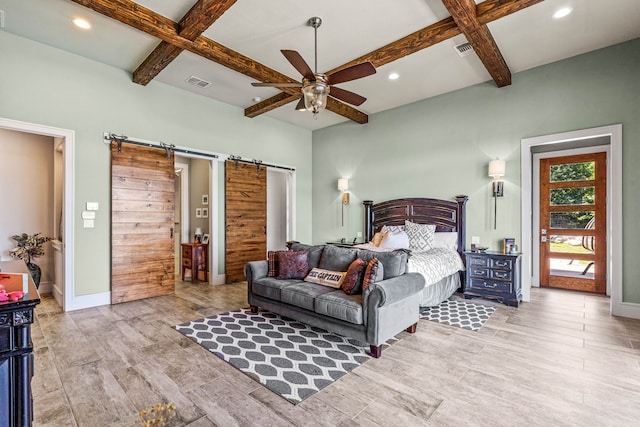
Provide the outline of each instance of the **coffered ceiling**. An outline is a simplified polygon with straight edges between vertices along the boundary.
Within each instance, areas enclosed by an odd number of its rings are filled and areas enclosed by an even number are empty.
[[[0,0],[0,10],[4,11],[4,30],[119,68],[131,74],[133,84],[167,84],[240,107],[247,120],[258,120],[265,115],[309,129],[316,129],[347,121],[366,123],[368,115],[490,80],[497,90],[511,84],[511,75],[520,71],[635,38],[640,37],[640,1],[636,0],[470,0],[322,0],[136,0],[4,0]],[[314,31],[306,22],[313,16],[320,16],[323,22],[318,31],[318,72],[336,70],[365,58],[377,67],[376,75],[341,84],[341,88],[363,95],[368,100],[358,107],[334,101],[315,120],[311,113],[294,111],[298,90],[250,86],[253,81],[301,81],[301,76],[281,54],[280,49],[297,50],[313,69],[314,63]],[[468,56],[460,56],[454,47],[468,39],[474,48]],[[85,31],[72,24],[73,18],[85,18],[92,26]],[[192,76],[211,83],[203,89],[186,81]],[[562,7],[571,7],[572,13],[556,20],[552,15]],[[396,81],[388,78],[390,73],[398,73]]]

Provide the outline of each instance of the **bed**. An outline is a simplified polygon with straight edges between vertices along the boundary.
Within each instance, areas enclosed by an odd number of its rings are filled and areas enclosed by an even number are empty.
[[[421,253],[412,253],[407,266],[408,271],[419,272],[425,277],[426,283],[422,296],[420,305],[424,307],[434,306],[447,299],[464,285],[464,254],[466,238],[465,221],[465,207],[468,196],[456,196],[455,201],[426,198],[407,198],[390,200],[378,203],[368,200],[363,202],[365,209],[365,242],[370,242],[375,234],[382,230],[383,226],[404,226],[406,221],[410,221],[415,224],[432,224],[436,226],[435,231],[439,242],[447,242],[446,247],[440,246]],[[458,233],[455,235],[448,235],[439,233]]]

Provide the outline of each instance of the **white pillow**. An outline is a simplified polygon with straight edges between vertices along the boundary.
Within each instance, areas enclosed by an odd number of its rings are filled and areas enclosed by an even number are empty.
[[[383,239],[379,247],[381,248],[404,249],[409,249],[409,239],[407,234],[403,231],[398,232],[394,233],[389,232],[385,234]]]
[[[436,226],[432,224],[418,224],[407,220],[405,223],[405,231],[408,236],[410,245],[409,248],[417,253],[425,252],[433,248],[434,246],[433,242]]]
[[[435,232],[434,237],[434,248],[445,248],[454,250],[458,250],[458,232]]]

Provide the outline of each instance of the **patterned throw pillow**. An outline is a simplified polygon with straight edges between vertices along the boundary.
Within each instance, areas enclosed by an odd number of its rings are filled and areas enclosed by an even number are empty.
[[[283,252],[287,252],[285,251],[268,251],[267,257],[268,265],[268,270],[267,277],[277,277],[278,273],[278,258],[280,253]]]
[[[404,231],[405,226],[401,225],[384,225],[381,230],[382,234],[391,233],[397,233],[403,231]]]
[[[366,268],[363,279],[362,288],[363,293],[367,289],[370,284],[375,282],[378,266],[378,259],[373,257],[369,262]]]
[[[278,256],[278,261],[279,265],[277,279],[304,279],[309,270],[308,263],[308,255],[309,251],[282,251]]]
[[[431,224],[417,224],[409,221],[405,221],[405,230],[409,238],[409,249],[418,253],[427,251],[433,248],[434,244],[434,235],[436,226]]]
[[[343,280],[341,287],[344,292],[349,295],[357,294],[361,292],[362,284],[363,273],[367,264],[365,260],[358,258],[351,263],[344,279]]]

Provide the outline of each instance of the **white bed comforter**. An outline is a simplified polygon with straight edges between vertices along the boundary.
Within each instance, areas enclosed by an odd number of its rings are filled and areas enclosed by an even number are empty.
[[[420,253],[413,253],[409,259],[407,268],[408,272],[417,272],[422,274],[425,278],[427,286],[437,282],[443,278],[465,269],[459,254],[455,250],[444,248],[434,248],[426,252]]]
[[[428,251],[420,253],[412,252],[408,260],[407,271],[420,273],[425,277],[426,287],[439,281],[444,278],[464,269],[464,266],[458,252],[452,249],[444,248],[433,248]],[[376,247],[369,243],[356,245],[356,247],[378,252],[388,252],[394,249]]]

